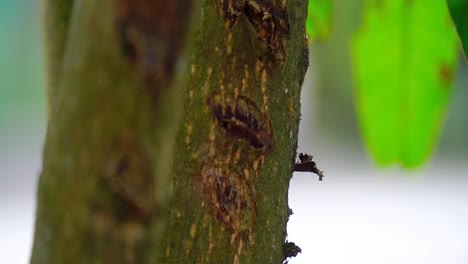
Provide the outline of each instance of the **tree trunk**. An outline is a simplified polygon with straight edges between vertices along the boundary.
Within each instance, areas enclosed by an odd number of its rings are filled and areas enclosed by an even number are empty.
[[[47,111],[50,115],[51,109],[51,103],[56,101],[53,97],[57,92],[58,82],[63,59],[72,10],[74,0],[43,0],[43,10],[44,8],[43,17],[44,15],[45,41],[47,66],[46,70],[47,74]]]
[[[284,1],[286,8],[276,1],[241,1],[235,2],[204,0],[192,56],[188,89],[185,94],[185,105],[184,118],[176,139],[176,151],[171,188],[173,192],[169,218],[163,234],[162,253],[159,263],[281,263],[284,258],[283,252],[288,214],[287,194],[295,157],[300,111],[300,91],[308,63],[308,49],[305,38],[305,24],[307,1]]]
[[[179,118],[183,83],[176,64],[186,38],[189,23],[191,1],[182,0],[166,2],[121,0],[89,0],[75,1],[66,8],[66,1],[51,0],[45,3],[46,13],[56,18],[46,17],[46,21],[54,21],[69,26],[55,28],[54,22],[46,22],[48,59],[50,113],[44,153],[42,172],[38,183],[37,209],[34,244],[31,263],[152,263],[156,259],[161,230],[164,225],[168,201],[168,191],[174,139]],[[62,16],[70,18],[69,22],[62,22]],[[61,31],[52,35],[53,30]]]
[[[66,39],[47,33],[47,42],[65,41],[62,55],[49,51],[49,82],[51,111],[44,153],[43,168],[38,187],[38,201],[32,263],[281,263],[284,258],[283,250],[288,216],[287,194],[295,156],[300,112],[300,91],[308,62],[308,51],[305,36],[306,1],[251,0],[247,1],[205,0],[201,5],[200,19],[194,25],[195,33],[187,76],[188,85],[180,78],[181,66],[176,66],[187,32],[190,1],[108,0],[83,0],[74,2]],[[185,105],[182,124],[177,122],[182,99]],[[167,224],[165,220],[169,189],[172,193]],[[65,1],[50,0],[48,8]],[[172,164],[172,180],[168,182]],[[50,22],[47,31],[55,27]]]

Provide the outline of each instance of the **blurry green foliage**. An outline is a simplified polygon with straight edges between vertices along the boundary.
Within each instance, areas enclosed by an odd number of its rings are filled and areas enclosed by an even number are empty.
[[[468,60],[468,0],[447,0],[448,5],[451,16],[455,25],[462,44],[464,50],[465,56]]]
[[[328,38],[330,34],[332,23],[333,0],[309,0],[308,7],[308,12],[306,26],[306,30],[308,35],[311,40],[319,40]]]
[[[451,92],[452,80],[457,57],[456,33],[449,19],[445,0],[422,1],[390,0],[373,1],[367,0],[364,5],[362,26],[352,42],[352,56],[356,88],[355,93],[357,113],[364,141],[373,156],[379,165],[398,163],[407,168],[411,168],[422,164],[430,155],[437,141]]]

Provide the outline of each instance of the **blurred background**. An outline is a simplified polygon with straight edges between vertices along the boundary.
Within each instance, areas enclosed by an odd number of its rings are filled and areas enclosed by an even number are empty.
[[[40,1],[28,0],[0,0],[0,7],[0,254],[2,258],[2,263],[28,263],[32,244],[35,204],[36,184],[40,170],[43,143],[45,135],[46,123],[45,97],[40,18]]]
[[[351,36],[361,23],[361,0],[335,0],[333,31],[328,41],[312,44],[310,66],[302,97],[302,118],[299,141],[299,151],[312,154],[320,169],[325,171],[325,179],[320,183],[315,175],[296,172],[290,186],[290,206],[294,212],[288,225],[288,239],[302,248],[302,254],[290,260],[290,264],[303,263],[331,264],[335,263],[468,264],[468,119],[466,103],[468,99],[468,66],[461,56],[455,79],[452,98],[438,147],[429,164],[418,170],[406,171],[396,168],[378,169],[365,151],[359,132],[354,107],[349,41]],[[40,1],[26,0],[1,0],[0,5],[0,253],[3,263],[28,263],[33,235],[36,184],[41,166],[41,158],[46,126],[46,115],[43,60],[40,21]]]

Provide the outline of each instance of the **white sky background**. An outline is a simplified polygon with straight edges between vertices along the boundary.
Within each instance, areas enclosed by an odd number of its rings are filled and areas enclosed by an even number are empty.
[[[321,161],[322,168],[328,169],[324,181],[320,182],[315,177],[301,173],[294,176],[290,189],[290,205],[295,214],[291,216],[288,227],[289,240],[301,247],[303,253],[290,261],[291,264],[304,263],[336,264],[340,263],[421,264],[468,264],[468,184],[467,165],[448,164],[436,165],[420,175],[406,176],[399,172],[395,172],[379,175],[370,168],[353,169],[341,159],[334,162]]]
[[[307,152],[313,155],[320,169],[325,171],[325,177],[321,183],[315,175],[304,173],[294,173],[289,192],[290,206],[294,213],[290,218],[288,226],[288,239],[302,248],[302,253],[290,260],[290,264],[308,263],[337,264],[468,264],[468,170],[467,145],[456,143],[460,138],[451,141],[446,139],[452,135],[454,127],[445,127],[446,135],[442,134],[445,145],[439,147],[432,161],[422,169],[409,172],[394,168],[384,170],[376,168],[364,150],[352,128],[344,128],[332,123],[327,129],[338,127],[337,131],[329,131],[322,129],[320,121],[339,123],[344,119],[352,117],[355,113],[327,113],[327,109],[317,112],[318,107],[324,107],[311,98],[323,95],[314,85],[321,82],[309,74],[303,89],[302,99],[302,119],[299,136],[299,152]],[[467,121],[462,106],[466,106],[466,86],[454,90],[454,97],[446,124],[460,126]],[[457,81],[468,74],[466,64],[462,63]],[[333,87],[327,87],[335,90],[328,95],[333,98],[333,93],[340,93],[340,89]],[[460,156],[455,155],[459,149],[463,149],[465,154]],[[468,137],[467,129],[458,131]],[[335,104],[326,107],[344,109]]]
[[[2,257],[2,263],[14,264],[29,263],[29,258],[32,245],[34,220],[35,206],[36,180],[40,172],[42,156],[42,144],[45,134],[45,112],[38,111],[35,115],[35,120],[30,120],[21,125],[17,123],[12,127],[1,123],[0,144],[0,255]]]

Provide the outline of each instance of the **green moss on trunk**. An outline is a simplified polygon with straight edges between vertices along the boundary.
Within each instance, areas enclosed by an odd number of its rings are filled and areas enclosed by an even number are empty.
[[[53,80],[59,81],[50,99],[53,106],[50,116],[44,152],[43,167],[38,186],[35,234],[31,263],[152,263],[156,257],[158,244],[167,209],[169,179],[175,133],[179,118],[182,90],[181,78],[175,69],[187,32],[189,18],[177,25],[168,20],[178,17],[173,13],[185,9],[182,13],[186,18],[190,17],[187,7],[191,1],[174,1],[169,5],[164,1],[84,0],[76,2],[70,22],[67,44],[61,61],[59,51],[49,61]],[[48,34],[50,42],[63,42],[61,38]],[[170,31],[162,25],[175,25]],[[161,5],[172,8],[168,10],[160,9]],[[47,24],[49,30],[53,30],[54,25]],[[157,16],[158,11],[169,15]]]
[[[48,109],[49,114],[51,110],[51,103],[54,101],[53,96],[55,95],[58,84],[63,57],[65,50],[66,43],[74,0],[43,0],[44,34],[44,40],[46,56],[47,85]]]
[[[305,36],[306,1],[287,2],[256,0],[241,1],[205,0],[201,7],[200,20],[193,26],[197,29],[185,87],[175,66],[187,33],[188,15],[181,7],[188,7],[191,1],[109,0],[98,1],[85,0],[75,2],[71,18],[59,37],[48,32],[50,70],[51,109],[44,153],[43,169],[39,182],[37,198],[37,212],[32,263],[282,263],[288,213],[287,195],[296,149],[300,111],[299,96],[308,61],[308,53]],[[182,99],[185,104],[183,124],[177,122]],[[66,2],[50,0],[48,4],[56,3],[58,8]],[[172,193],[171,204],[167,203],[169,189]],[[169,207],[169,220],[165,226],[166,211]],[[46,22],[49,31],[54,27],[53,22]],[[169,185],[170,166],[173,176]]]
[[[168,223],[163,234],[160,263],[281,263],[284,259],[282,248],[285,239],[288,214],[287,194],[295,155],[300,111],[299,96],[308,61],[308,53],[305,37],[305,22],[307,1],[286,2],[285,17],[279,12],[274,14],[266,12],[260,19],[267,20],[269,15],[280,16],[289,20],[289,33],[280,35],[280,44],[284,45],[284,55],[279,46],[268,43],[268,39],[258,38],[267,35],[252,19],[251,12],[243,10],[235,21],[222,11],[223,1],[205,0],[202,7],[202,13],[191,62],[191,69],[188,89],[185,93],[185,106],[183,126],[178,131],[172,185],[173,194]],[[269,12],[281,5],[275,1],[245,1],[272,7]],[[277,36],[271,34],[273,42]]]

